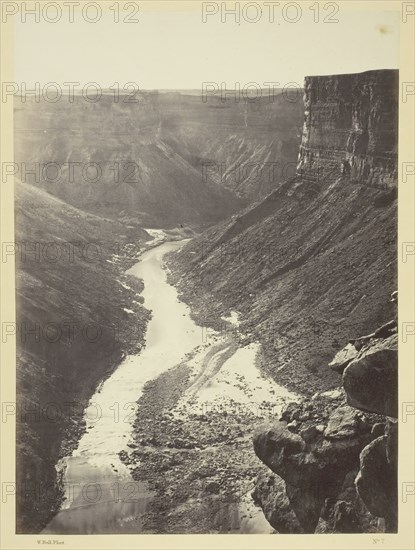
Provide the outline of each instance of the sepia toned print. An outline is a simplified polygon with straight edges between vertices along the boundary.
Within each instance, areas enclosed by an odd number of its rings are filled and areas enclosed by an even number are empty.
[[[12,189],[14,238],[2,238],[2,268],[14,270],[15,317],[2,315],[2,347],[15,346],[15,397],[2,398],[2,423],[15,429],[15,478],[3,475],[2,502],[13,509],[12,536],[25,536],[28,545],[56,544],[77,547],[71,535],[86,535],[86,544],[102,534],[115,549],[146,535],[225,535],[232,546],[233,535],[244,535],[252,548],[285,542],[309,549],[308,539],[360,535],[363,544],[390,544],[408,528],[405,512],[414,504],[415,484],[401,465],[415,412],[412,388],[402,391],[415,334],[410,297],[402,283],[405,269],[413,271],[414,235],[398,230],[398,201],[414,186],[414,159],[400,152],[403,133],[402,115],[414,101],[415,87],[401,63],[401,41],[415,18],[412,2],[401,2],[395,10],[376,3],[366,10],[352,2],[143,2],[4,2],[1,24],[13,23],[13,76],[2,79],[2,104],[12,112],[13,155],[2,158],[2,187]],[[200,546],[216,547],[200,537]]]

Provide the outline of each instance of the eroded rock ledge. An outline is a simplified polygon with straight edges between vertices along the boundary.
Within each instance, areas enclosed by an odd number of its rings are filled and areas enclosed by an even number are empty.
[[[397,365],[398,350],[396,321],[392,320],[371,334],[353,340],[335,356],[329,367],[342,375],[343,387],[334,391],[315,394],[309,402],[290,403],[282,412],[279,422],[261,426],[254,436],[254,448],[257,455],[272,471],[274,475],[260,476],[253,494],[254,501],[261,506],[270,524],[280,533],[344,532],[397,532]]]
[[[398,85],[399,79],[397,70],[375,70],[362,73],[324,76],[310,76],[305,78],[305,116],[302,140],[297,171],[305,177],[314,178],[318,171],[321,178],[341,164],[344,172],[355,182],[370,186],[396,187],[397,177],[397,135]]]

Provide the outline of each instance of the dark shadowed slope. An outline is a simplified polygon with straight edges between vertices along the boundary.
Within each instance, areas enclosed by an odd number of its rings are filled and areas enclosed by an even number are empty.
[[[83,212],[32,186],[15,182],[16,253],[17,333],[17,400],[19,405],[17,417],[17,475],[19,491],[17,501],[17,532],[37,533],[47,522],[59,504],[59,488],[56,484],[55,463],[73,447],[83,428],[82,419],[83,408],[101,380],[111,373],[126,352],[143,343],[148,312],[137,301],[138,282],[135,278],[126,278],[122,273],[137,257],[139,239],[145,239],[147,234],[137,227],[125,228],[122,224]]]

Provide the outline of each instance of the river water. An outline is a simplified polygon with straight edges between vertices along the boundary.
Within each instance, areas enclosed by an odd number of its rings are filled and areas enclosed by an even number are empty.
[[[86,415],[87,429],[73,455],[63,459],[65,500],[61,510],[46,527],[44,533],[140,533],[140,519],[151,496],[145,485],[133,481],[127,468],[119,459],[118,453],[126,447],[132,431],[136,402],[141,395],[144,384],[179,362],[185,354],[201,343],[201,329],[191,320],[188,307],[178,300],[176,289],[166,282],[166,271],[162,267],[162,258],[166,253],[180,248],[186,241],[164,243],[143,253],[138,263],[130,269],[128,273],[143,279],[144,285],[143,296],[146,308],[152,311],[152,317],[148,324],[145,347],[139,355],[129,356],[103,384],[91,399]]]
[[[133,481],[128,468],[121,461],[118,454],[121,450],[128,450],[128,443],[132,434],[137,402],[141,395],[144,384],[180,362],[187,354],[196,348],[200,349],[204,331],[191,320],[189,306],[179,301],[176,289],[167,283],[166,272],[163,268],[163,255],[182,247],[187,240],[163,243],[143,253],[139,262],[127,272],[143,280],[144,284],[143,296],[145,307],[153,312],[147,328],[145,348],[137,355],[128,356],[92,397],[86,413],[87,429],[72,456],[64,458],[58,466],[63,473],[65,499],[60,510],[45,529],[43,533],[67,534],[141,533],[141,520],[153,495],[144,483]],[[231,378],[245,372],[246,378],[255,375],[251,387],[258,386],[259,374],[254,367],[255,350],[252,346],[239,349],[215,377],[209,381],[210,390],[200,388],[199,393],[216,391],[219,395],[238,385],[238,380]],[[252,519],[245,527],[245,532],[269,532],[270,527],[261,512],[257,512],[254,524]],[[266,391],[269,399],[273,399],[274,389],[265,385],[272,385],[284,398],[289,396],[288,392],[271,381],[263,381],[260,391]],[[225,385],[221,377],[226,376]]]

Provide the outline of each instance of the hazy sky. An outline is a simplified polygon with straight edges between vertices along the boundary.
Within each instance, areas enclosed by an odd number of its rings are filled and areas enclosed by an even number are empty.
[[[234,88],[235,84],[279,82],[283,85],[289,82],[303,83],[304,75],[331,74],[357,72],[377,68],[397,68],[399,63],[399,13],[385,12],[371,12],[349,13],[341,8],[333,17],[338,23],[313,22],[314,13],[309,9],[310,3],[300,2],[303,11],[297,22],[290,23],[284,20],[279,9],[275,8],[275,21],[270,23],[268,11],[263,13],[258,22],[250,24],[242,17],[239,25],[230,15],[223,24],[219,14],[208,17],[206,23],[202,22],[201,7],[194,3],[187,3],[194,8],[180,11],[150,11],[149,3],[140,3],[139,22],[128,24],[122,21],[126,14],[120,13],[121,22],[114,22],[114,12],[104,13],[97,23],[84,22],[79,13],[75,13],[75,23],[68,22],[68,14],[64,14],[58,23],[36,22],[31,17],[23,24],[18,16],[15,21],[15,81],[19,83],[76,81],[82,84],[94,81],[106,88],[116,81],[122,84],[131,81],[137,83],[141,89],[170,88],[191,88],[200,89],[203,82],[226,82],[227,87]],[[328,16],[328,12],[320,11],[320,19]],[[287,16],[295,20],[296,15],[293,10]],[[247,18],[256,17],[253,10]]]

